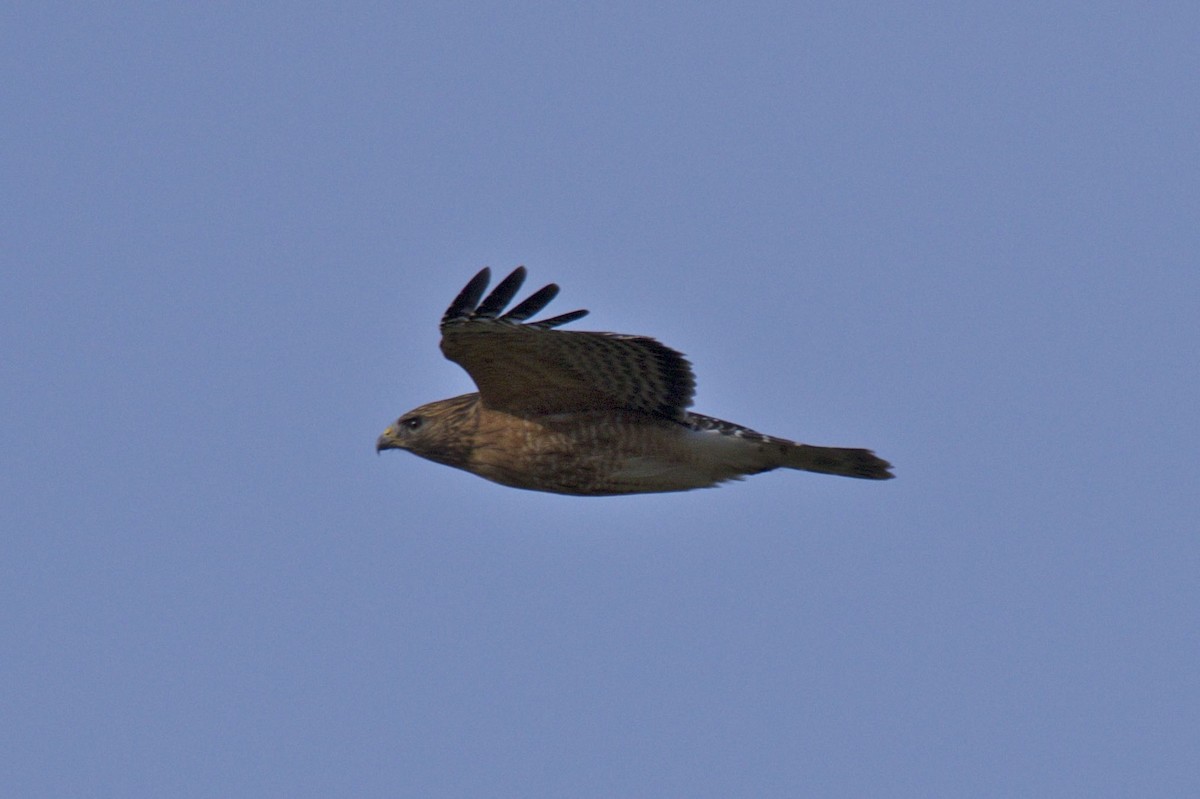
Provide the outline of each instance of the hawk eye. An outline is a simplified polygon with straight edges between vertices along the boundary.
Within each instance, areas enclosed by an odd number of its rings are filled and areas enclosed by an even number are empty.
[[[420,428],[423,424],[423,418],[419,416],[413,416],[401,420],[400,424],[407,430],[414,431]]]

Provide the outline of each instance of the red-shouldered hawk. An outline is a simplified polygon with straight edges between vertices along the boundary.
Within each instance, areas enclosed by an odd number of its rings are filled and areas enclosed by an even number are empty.
[[[587,315],[584,309],[536,322],[526,322],[558,295],[558,285],[547,285],[502,315],[525,280],[525,267],[518,267],[485,298],[491,270],[483,268],[454,300],[440,322],[443,355],[464,367],[480,391],[423,405],[403,415],[377,439],[376,450],[401,449],[508,486],[564,494],[592,496],[691,490],[782,467],[859,478],[890,479],[890,464],[868,450],[813,446],[764,435],[739,425],[689,412],[696,384],[691,366],[682,354],[648,337],[598,332],[564,331],[554,329]]]

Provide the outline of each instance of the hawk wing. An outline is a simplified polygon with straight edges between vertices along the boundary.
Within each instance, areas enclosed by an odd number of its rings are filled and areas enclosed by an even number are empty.
[[[681,421],[694,396],[695,380],[689,362],[678,352],[651,338],[598,332],[561,331],[553,329],[587,315],[586,309],[535,322],[525,321],[543,309],[560,291],[556,284],[547,285],[501,315],[524,281],[527,270],[519,266],[480,302],[490,281],[490,269],[484,268],[469,282],[441,318],[441,349],[446,357],[462,366],[473,378],[485,407],[524,416],[595,410],[634,410]]]

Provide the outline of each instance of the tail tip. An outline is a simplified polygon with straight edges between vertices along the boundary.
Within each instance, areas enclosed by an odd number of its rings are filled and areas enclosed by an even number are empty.
[[[889,462],[875,455],[873,451],[866,449],[820,447],[800,445],[794,452],[802,458],[794,467],[817,472],[864,479],[881,480],[893,479],[892,466]]]

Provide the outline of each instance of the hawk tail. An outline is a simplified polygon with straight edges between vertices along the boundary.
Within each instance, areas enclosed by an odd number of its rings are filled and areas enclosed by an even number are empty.
[[[883,480],[895,477],[890,471],[891,464],[875,455],[872,451],[866,449],[829,447],[800,444],[795,444],[786,452],[782,466],[789,468],[827,474],[867,479]]]

